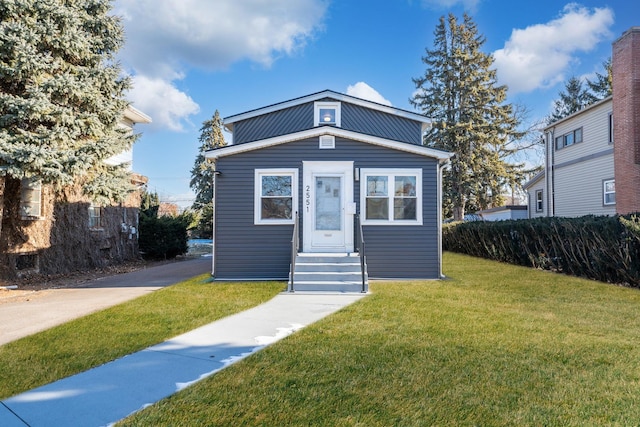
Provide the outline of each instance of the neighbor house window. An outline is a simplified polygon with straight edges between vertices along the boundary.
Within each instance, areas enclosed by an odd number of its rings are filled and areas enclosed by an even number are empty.
[[[615,180],[613,179],[603,181],[603,203],[606,207],[606,205],[615,205],[616,201],[615,196]]]
[[[422,224],[422,169],[361,169],[361,196],[362,224],[407,224],[418,225]]]
[[[28,178],[27,178],[21,180],[21,189],[20,210],[22,219],[39,219],[41,215],[42,186],[40,181]]]
[[[99,206],[91,204],[88,209],[89,217],[89,229],[103,229],[103,208]]]
[[[314,126],[318,126],[329,125],[340,127],[341,125],[341,104],[338,102],[314,102]]]
[[[543,190],[536,190],[535,194],[536,196],[536,212],[543,212]]]
[[[255,186],[254,219],[255,224],[292,224],[297,207],[297,197],[298,173],[297,169],[260,169],[255,171]]]
[[[613,121],[613,117],[612,113],[609,113],[608,118],[608,140],[609,144],[613,144],[614,140],[613,128],[614,124]]]
[[[572,131],[561,136],[556,137],[555,139],[556,151],[563,148],[583,141],[583,135],[582,128],[579,128]]]

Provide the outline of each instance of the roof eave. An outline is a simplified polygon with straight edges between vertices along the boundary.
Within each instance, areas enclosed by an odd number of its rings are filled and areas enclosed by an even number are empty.
[[[453,155],[452,153],[410,143],[392,140],[342,129],[331,126],[322,126],[307,130],[261,140],[209,150],[205,154],[206,158],[215,160],[219,158],[260,149],[291,142],[326,135],[331,135],[375,145],[382,146],[393,149],[412,153],[428,157],[434,158],[441,162],[449,160]]]

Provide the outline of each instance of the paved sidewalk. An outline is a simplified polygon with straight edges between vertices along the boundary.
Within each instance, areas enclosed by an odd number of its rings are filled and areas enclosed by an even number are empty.
[[[2,302],[0,306],[0,345],[52,327],[123,302],[192,277],[211,271],[211,257],[201,257],[192,260],[178,261],[142,269],[134,272],[104,277],[90,281],[80,286],[34,292],[32,297],[16,301]]]
[[[82,373],[10,398],[0,402],[0,426],[7,427],[72,426],[104,426],[115,422],[216,372],[258,350],[362,298],[364,294],[292,294],[282,293],[262,305],[220,320],[147,349]]]

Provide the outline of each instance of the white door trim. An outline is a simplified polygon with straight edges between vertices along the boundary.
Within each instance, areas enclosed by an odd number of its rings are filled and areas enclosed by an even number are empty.
[[[302,217],[303,221],[303,252],[354,252],[353,230],[355,209],[354,204],[354,184],[353,161],[303,161]],[[314,176],[323,174],[342,177],[343,187],[341,204],[342,220],[343,225],[342,230],[344,234],[343,244],[336,246],[327,246],[314,244],[313,240],[315,219],[315,195]]]

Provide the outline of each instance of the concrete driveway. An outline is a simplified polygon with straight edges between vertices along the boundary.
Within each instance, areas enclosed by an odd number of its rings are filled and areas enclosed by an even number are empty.
[[[211,271],[211,258],[203,257],[195,259],[175,262],[147,268],[133,272],[100,278],[72,288],[52,289],[35,292],[31,298],[0,303],[0,345],[49,328],[143,295],[186,279]]]

